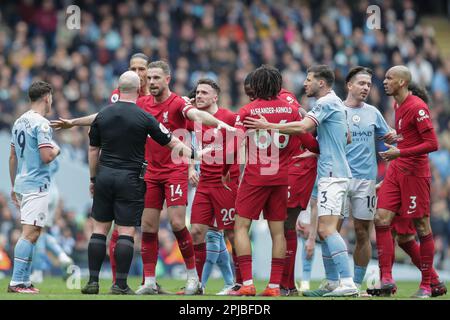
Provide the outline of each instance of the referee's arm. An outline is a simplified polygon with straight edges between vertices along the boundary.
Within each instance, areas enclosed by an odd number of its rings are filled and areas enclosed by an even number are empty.
[[[193,156],[193,149],[187,146],[176,137],[172,135],[168,129],[164,125],[160,123],[151,115],[147,114],[148,118],[148,133],[151,138],[161,145],[169,148],[175,151],[176,154],[180,157],[184,156],[190,158]]]

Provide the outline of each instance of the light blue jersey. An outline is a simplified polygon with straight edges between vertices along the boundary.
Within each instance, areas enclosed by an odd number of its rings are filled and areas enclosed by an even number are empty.
[[[19,119],[16,120],[12,129],[12,134],[11,145],[15,148],[15,152],[17,159],[17,169],[14,187],[15,193],[30,193],[48,191],[50,183],[50,166],[42,162],[40,155],[39,148],[52,146],[52,130],[49,121],[38,113],[31,110],[22,115]]]
[[[347,142],[346,136],[348,128],[345,111],[345,107],[341,99],[332,91],[317,100],[316,104],[306,116],[314,121],[317,127],[317,137],[320,148],[320,154],[318,162],[318,178],[330,177],[339,178],[351,178],[351,172],[347,162],[345,149]]]
[[[376,180],[377,174],[376,147],[376,138],[384,135],[390,132],[390,128],[377,108],[364,102],[362,106],[352,108],[346,106],[348,122],[352,137],[352,142],[346,148],[347,159],[350,167],[353,178],[369,180]]]

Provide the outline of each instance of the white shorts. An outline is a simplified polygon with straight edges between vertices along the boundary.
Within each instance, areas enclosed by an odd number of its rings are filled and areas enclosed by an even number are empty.
[[[349,184],[350,179],[346,178],[341,178],[328,177],[324,178],[320,178],[318,182],[318,217],[323,216],[342,216],[344,208],[348,190]]]
[[[375,180],[351,179],[349,185],[349,190],[347,196],[346,204],[344,210],[344,216],[349,218],[350,210],[353,217],[357,219],[364,220],[373,220],[374,218],[377,198],[376,197],[376,192],[375,188],[376,184]]]
[[[42,227],[44,227],[47,220],[49,200],[49,196],[48,192],[35,192],[37,193],[20,194],[16,194],[20,205],[21,224],[28,225],[32,225]]]

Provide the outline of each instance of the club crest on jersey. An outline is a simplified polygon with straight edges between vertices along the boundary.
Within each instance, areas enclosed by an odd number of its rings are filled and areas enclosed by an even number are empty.
[[[116,103],[119,99],[119,94],[116,93],[112,95],[110,100],[111,100],[112,103]]]
[[[168,111],[164,112],[163,113],[163,123],[167,123],[169,122],[168,117]]]
[[[418,122],[420,122],[424,120],[425,119],[429,119],[429,115],[427,114],[426,113],[422,108],[420,111],[419,109],[418,115],[419,113],[419,117],[417,119]]]
[[[359,128],[359,126],[360,128],[359,123],[361,120],[360,116],[356,115],[353,115],[352,119],[353,123],[353,125]]]

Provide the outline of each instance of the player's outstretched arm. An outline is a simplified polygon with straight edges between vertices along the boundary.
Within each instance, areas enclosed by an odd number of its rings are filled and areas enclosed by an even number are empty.
[[[316,126],[313,120],[307,117],[300,121],[296,121],[287,123],[272,123],[268,122],[264,116],[260,115],[259,114],[259,118],[255,118],[247,117],[245,118],[244,123],[245,127],[252,129],[275,129],[280,131],[280,133],[292,135],[296,135],[303,134],[308,132],[312,132]]]
[[[60,118],[57,120],[52,120],[50,126],[51,124],[51,127],[57,130],[62,129],[67,129],[71,128],[75,126],[90,126],[96,117],[97,113],[83,117],[72,119],[66,119]]]
[[[194,159],[195,157],[195,153],[193,149],[194,148],[190,148],[187,146],[176,137],[171,135],[171,139],[169,143],[165,145],[167,147],[171,149],[172,149],[172,154],[174,154],[178,156],[179,157],[186,157],[189,159]]]
[[[235,128],[216,118],[212,115],[204,111],[198,109],[192,108],[193,109],[189,109],[186,115],[189,120],[196,122],[200,122],[205,125],[210,126],[217,127],[217,129],[222,129],[222,128],[230,132],[235,132],[236,130]]]
[[[382,140],[386,143],[391,145],[397,143],[397,135],[395,130],[393,128],[392,131],[391,131],[378,139]]]

